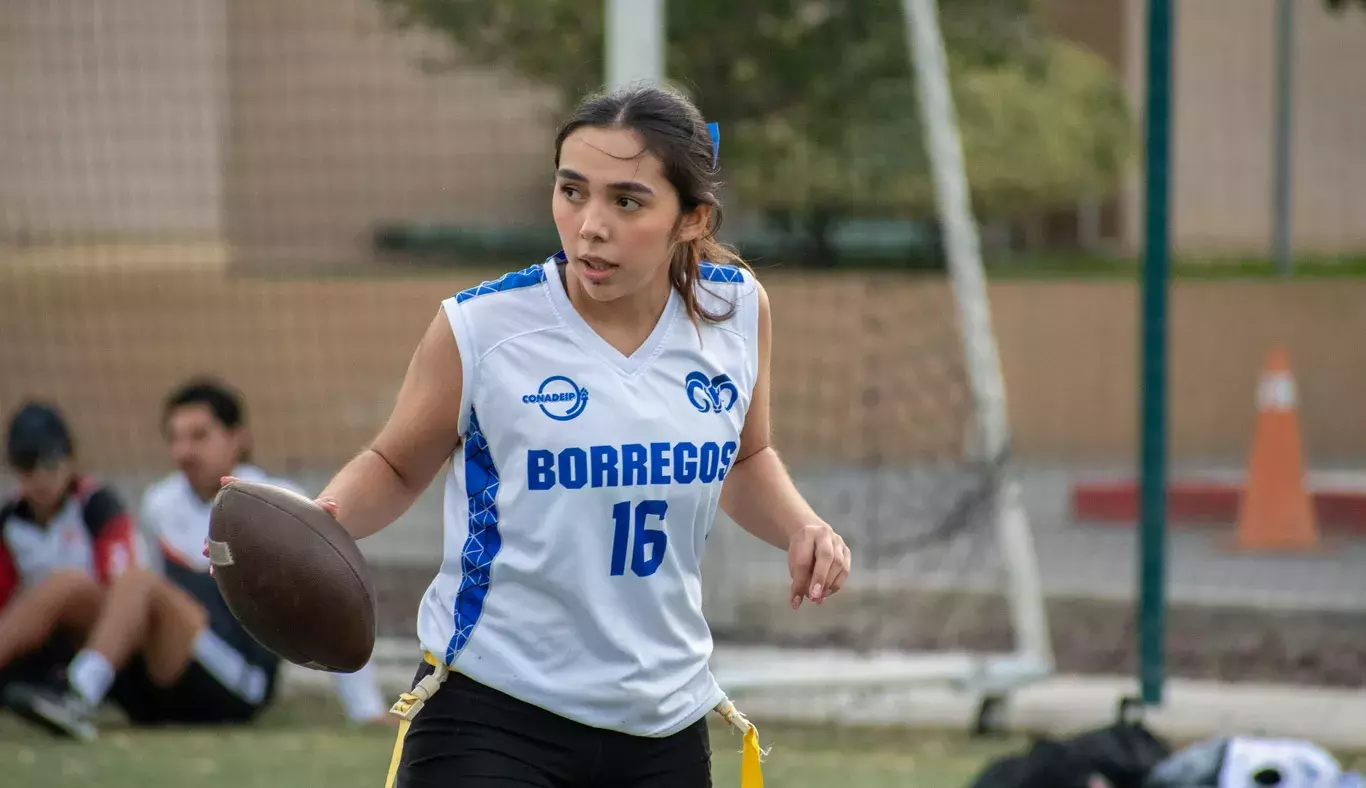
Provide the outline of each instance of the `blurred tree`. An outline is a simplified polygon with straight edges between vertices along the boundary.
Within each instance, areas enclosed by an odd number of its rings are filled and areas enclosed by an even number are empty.
[[[743,205],[802,224],[823,254],[831,221],[842,215],[932,215],[932,197],[900,0],[694,0],[668,3],[668,73],[681,76],[676,86],[693,96],[709,120],[723,124],[723,166]],[[1122,87],[1105,61],[1044,32],[1030,0],[941,0],[941,15],[973,197],[984,216],[1070,205],[1083,196],[1102,197],[1116,186],[1132,146],[1132,125]],[[602,85],[603,0],[379,0],[400,27],[433,28],[453,42],[456,61],[499,66],[553,87],[567,104]]]
[[[1125,98],[1108,67],[1097,56],[1062,41],[1046,41],[1039,65],[1005,61],[998,65],[950,66],[960,131],[975,207],[985,215],[1010,215],[1042,207],[1070,205],[1083,195],[1105,195],[1121,178],[1134,137]],[[885,81],[864,90],[870,106],[858,122],[839,126],[826,136],[811,131],[820,121],[803,117],[800,110],[775,115],[762,122],[742,122],[726,141],[729,176],[743,194],[762,196],[763,204],[791,209],[815,206],[847,206],[863,214],[895,212],[925,214],[934,208],[913,83],[908,79]]]
[[[1337,12],[1353,6],[1359,7],[1366,11],[1366,0],[1324,0],[1330,10]]]

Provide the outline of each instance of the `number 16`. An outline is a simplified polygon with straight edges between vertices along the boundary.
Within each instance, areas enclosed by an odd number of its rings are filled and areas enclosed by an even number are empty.
[[[663,500],[643,500],[635,507],[634,526],[634,548],[631,558],[631,571],[639,577],[647,577],[655,573],[662,562],[667,546],[667,535],[663,528],[647,528],[646,521],[649,516],[659,517],[662,526],[668,503]],[[628,541],[631,530],[631,502],[623,501],[614,505],[613,512],[615,527],[611,569],[611,576],[624,576]],[[652,545],[648,559],[646,555],[646,547]]]

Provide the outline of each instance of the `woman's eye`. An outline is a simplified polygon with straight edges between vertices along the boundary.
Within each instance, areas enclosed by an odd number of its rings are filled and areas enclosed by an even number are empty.
[[[641,203],[633,198],[624,196],[618,198],[617,205],[627,211],[634,211],[641,207]]]
[[[581,194],[577,188],[573,186],[566,186],[561,187],[561,193],[568,199],[572,201],[576,201],[581,198]]]

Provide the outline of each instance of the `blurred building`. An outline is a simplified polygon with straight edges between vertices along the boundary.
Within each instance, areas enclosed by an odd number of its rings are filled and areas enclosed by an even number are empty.
[[[13,239],[227,239],[237,260],[335,263],[369,258],[372,226],[386,220],[442,219],[495,227],[543,220],[553,108],[548,92],[500,74],[464,67],[433,78],[421,68],[426,57],[450,57],[439,43],[392,33],[371,0],[127,0],[114,5],[87,0],[15,0],[0,7],[0,138],[0,236]]]
[[[506,75],[466,66],[432,77],[423,65],[450,57],[440,42],[393,34],[370,0],[126,0],[115,5],[86,0],[11,0],[0,6],[0,201],[0,238],[227,238],[237,260],[259,264],[355,261],[370,258],[373,227],[382,222],[438,220],[478,226],[511,227],[542,224],[554,101],[549,92]],[[1273,0],[1205,0],[1178,4],[1173,190],[1175,243],[1184,252],[1265,254],[1271,217],[1274,8]],[[1296,38],[1293,217],[1297,252],[1333,254],[1366,249],[1366,79],[1366,14],[1329,15],[1318,0],[1300,0]],[[1104,55],[1120,73],[1138,108],[1142,97],[1144,0],[1048,0],[1046,7],[1057,29]],[[1047,237],[1065,245],[1086,236],[1131,252],[1137,247],[1141,194],[1136,171],[1119,199],[1097,211],[1053,222]]]
[[[1176,3],[1172,160],[1173,244],[1182,252],[1268,256],[1272,212],[1275,51],[1275,0],[1203,0]],[[1366,246],[1366,91],[1366,14],[1355,11],[1337,16],[1325,10],[1323,0],[1297,0],[1294,42],[1292,211],[1295,249],[1300,254],[1360,253]],[[1121,74],[1137,111],[1141,112],[1145,79],[1146,0],[1045,0],[1055,28],[1106,57]],[[1141,239],[1141,183],[1136,171],[1120,200],[1116,232],[1122,248],[1132,253]]]
[[[387,415],[410,350],[440,298],[497,270],[463,270],[423,281],[378,278],[282,281],[218,276],[224,261],[279,272],[373,260],[375,227],[400,220],[514,229],[545,224],[555,100],[549,91],[508,75],[466,65],[430,74],[450,57],[441,41],[393,34],[372,0],[8,0],[0,5],[0,367],[0,412],[29,396],[50,396],[71,410],[91,463],[157,468],[166,460],[156,430],[158,401],[175,381],[207,369],[224,375],[248,392],[268,464],[321,469],[346,460]],[[768,281],[776,305],[775,418],[789,459],[883,462],[955,443],[964,394],[951,293],[943,285],[866,270],[838,277],[789,271]],[[1354,362],[1366,323],[1366,284],[1359,280],[1302,280],[1289,283],[1182,281],[1172,298],[1172,451],[1177,458],[1240,457],[1249,436],[1257,371],[1270,343],[1290,344],[1305,406],[1305,439],[1311,457],[1357,460],[1366,441],[1366,365]],[[1178,2],[1173,218],[1178,250],[1267,256],[1271,217],[1273,0]],[[992,317],[1001,348],[1017,454],[1071,460],[1132,457],[1137,431],[1138,294],[1131,281],[992,282]],[[1327,15],[1319,0],[1300,0],[1296,35],[1294,212],[1296,253],[1366,253],[1366,14]],[[1053,25],[1114,63],[1136,101],[1142,96],[1144,0],[1047,0]],[[1139,244],[1141,196],[1137,167],[1119,197],[1091,213],[1096,241],[1132,253]],[[1067,247],[1084,235],[1083,210],[1049,220],[1045,242]],[[131,265],[93,269],[113,248]],[[42,249],[49,240],[80,247]]]

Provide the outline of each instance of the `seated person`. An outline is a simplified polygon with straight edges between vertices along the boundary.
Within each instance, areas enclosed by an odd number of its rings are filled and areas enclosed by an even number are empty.
[[[107,696],[136,724],[245,722],[253,718],[273,697],[281,660],[255,641],[231,615],[211,579],[177,548],[187,536],[197,533],[200,545],[207,536],[209,505],[218,487],[202,484],[209,469],[216,480],[222,465],[232,469],[243,449],[240,405],[228,390],[208,384],[190,386],[176,393],[167,403],[163,425],[181,471],[152,486],[144,497],[143,534],[153,546],[142,566],[119,576],[106,590],[99,615],[82,649],[68,667],[66,686],[14,681],[6,693],[6,703],[24,717],[60,734],[90,739],[94,734],[92,713]],[[360,673],[335,676],[347,715],[354,721],[389,720],[370,665]],[[247,476],[261,472],[249,465],[235,469]],[[221,407],[226,415],[221,421],[216,414]],[[7,636],[0,624],[0,641]]]
[[[140,542],[115,492],[74,471],[72,438],[59,412],[48,404],[28,403],[15,413],[7,430],[6,459],[19,484],[16,496],[0,505],[0,704],[8,697],[7,687],[16,682],[55,683],[60,670],[94,629],[108,585],[125,570],[138,564]]]
[[[261,468],[250,463],[250,437],[241,396],[220,381],[199,378],[186,383],[170,394],[163,408],[163,432],[178,470],[149,487],[143,496],[139,519],[143,535],[157,548],[149,551],[165,576],[195,596],[208,611],[214,628],[227,643],[241,643],[244,653],[252,648],[263,650],[239,624],[223,600],[209,572],[210,564],[203,551],[208,538],[211,505],[225,477],[233,477],[276,485],[313,498],[292,481],[267,475]],[[351,722],[372,722],[396,726],[397,718],[389,714],[371,664],[353,674],[333,673],[339,698]],[[273,657],[272,672],[279,660]]]

